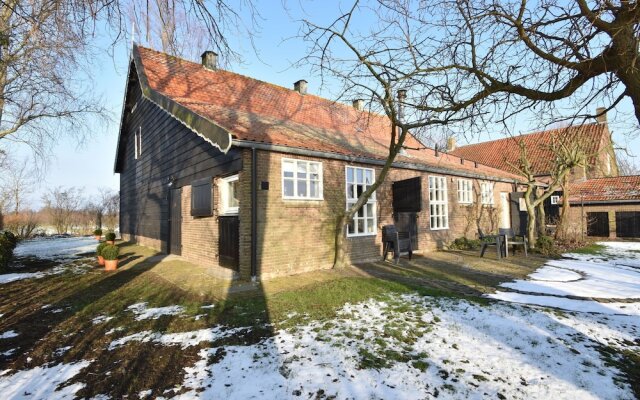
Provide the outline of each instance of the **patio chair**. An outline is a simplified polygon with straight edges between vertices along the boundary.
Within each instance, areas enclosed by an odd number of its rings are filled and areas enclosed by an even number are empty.
[[[503,255],[508,258],[508,253],[509,245],[512,245],[514,253],[515,253],[517,247],[522,246],[524,250],[525,257],[528,257],[527,249],[528,247],[528,242],[527,238],[523,235],[515,235],[515,234],[512,228],[499,228],[499,234],[503,236],[505,241],[503,251]]]
[[[410,232],[398,232],[395,225],[385,225],[382,229],[383,251],[383,261],[386,261],[388,253],[393,250],[395,264],[399,263],[400,252],[408,252],[409,259],[412,259],[412,251],[411,236]]]
[[[481,246],[481,250],[480,257],[483,257],[487,248],[490,246],[496,246],[497,257],[498,259],[502,258],[504,242],[504,235],[486,235],[479,229],[479,238],[482,242]]]

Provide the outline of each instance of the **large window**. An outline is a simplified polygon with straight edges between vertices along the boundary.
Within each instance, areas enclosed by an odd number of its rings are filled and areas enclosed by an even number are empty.
[[[377,222],[376,215],[376,194],[374,191],[365,205],[359,209],[354,216],[353,220],[349,222],[347,229],[347,236],[360,236],[375,235]],[[355,204],[358,198],[374,181],[374,169],[346,166],[346,205],[348,209]]]
[[[473,188],[472,181],[468,179],[457,179],[458,199],[458,203],[463,204],[473,204]]]
[[[493,205],[494,203],[494,184],[491,182],[481,182],[481,198],[482,204],[487,205]]]
[[[284,199],[301,199],[322,200],[323,196],[322,191],[322,163],[304,160],[282,159],[282,191]]]
[[[237,188],[238,184],[238,175],[220,179],[219,187],[220,191],[219,195],[220,197],[220,214],[225,215],[233,215],[238,214],[239,204]]]
[[[433,230],[448,229],[448,208],[447,185],[446,177],[433,176],[429,176],[429,191],[430,213],[430,228]]]

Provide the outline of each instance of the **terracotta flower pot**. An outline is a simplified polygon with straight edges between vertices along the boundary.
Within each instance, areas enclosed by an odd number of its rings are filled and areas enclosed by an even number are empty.
[[[111,245],[115,245],[115,241],[106,241],[106,243]]]
[[[117,268],[118,263],[118,259],[114,260],[105,260],[105,270],[108,271],[115,271]]]
[[[101,266],[105,265],[105,261],[103,257],[101,256],[97,256],[99,265],[101,265]]]
[[[95,239],[99,241],[101,240],[101,235],[95,235]]]

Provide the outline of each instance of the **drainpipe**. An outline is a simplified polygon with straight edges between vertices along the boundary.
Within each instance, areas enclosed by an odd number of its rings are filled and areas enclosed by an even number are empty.
[[[257,151],[255,147],[251,147],[251,152],[251,223],[251,281],[257,281]]]

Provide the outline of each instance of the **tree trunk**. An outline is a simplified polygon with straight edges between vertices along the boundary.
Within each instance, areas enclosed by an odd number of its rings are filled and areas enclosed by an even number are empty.
[[[348,223],[347,212],[337,217],[336,222],[335,241],[334,268],[339,268],[347,266],[345,255],[344,247],[345,239],[345,227]]]
[[[547,232],[546,231],[546,214],[544,208],[544,201],[540,201],[536,207],[537,211],[536,215],[537,225],[537,232],[538,236],[545,236]]]

